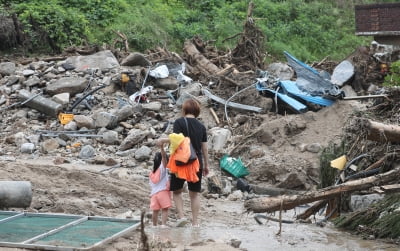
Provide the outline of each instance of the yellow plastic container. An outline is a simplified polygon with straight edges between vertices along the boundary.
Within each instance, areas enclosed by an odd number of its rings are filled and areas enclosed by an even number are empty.
[[[344,170],[343,169],[345,166],[347,162],[347,159],[346,155],[342,155],[342,156],[338,158],[333,160],[330,162],[331,166],[331,167],[336,168],[340,170]]]
[[[74,114],[72,114],[60,113],[58,116],[59,120],[62,125],[64,125],[68,123],[73,120],[74,116]]]

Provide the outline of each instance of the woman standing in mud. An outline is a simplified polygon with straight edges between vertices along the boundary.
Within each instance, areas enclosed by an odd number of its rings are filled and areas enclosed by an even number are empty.
[[[178,118],[174,123],[173,128],[173,133],[181,133],[185,136],[189,137],[192,144],[197,154],[200,164],[200,168],[197,174],[199,181],[195,182],[187,182],[188,184],[189,195],[191,203],[192,219],[192,226],[199,227],[198,218],[200,207],[200,196],[202,176],[206,176],[209,172],[208,165],[209,165],[207,144],[207,135],[206,128],[197,118],[200,113],[200,105],[195,99],[186,99],[182,106],[182,117]],[[184,184],[186,180],[179,178],[172,174],[170,184],[170,189],[173,193],[173,198],[176,208],[178,214],[178,218],[176,226],[183,226],[188,222],[184,216],[182,192]],[[159,145],[169,143],[169,139],[159,139]]]

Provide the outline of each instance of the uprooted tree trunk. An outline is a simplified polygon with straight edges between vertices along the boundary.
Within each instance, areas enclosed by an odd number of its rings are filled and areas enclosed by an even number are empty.
[[[363,190],[379,185],[386,184],[391,181],[398,179],[400,176],[400,168],[397,168],[388,172],[374,176],[348,182],[335,186],[327,187],[319,190],[298,195],[286,196],[284,195],[275,197],[259,198],[252,199],[245,202],[246,209],[257,213],[266,212],[272,212],[280,210],[288,210],[300,205],[320,200],[323,200],[333,198],[342,193]]]
[[[237,46],[233,49],[232,54],[232,59],[234,63],[240,63],[241,67],[246,66],[247,68],[239,70],[253,70],[263,68],[263,63],[264,59],[263,48],[264,36],[262,31],[257,27],[256,28],[255,22],[252,16],[253,12],[254,6],[253,2],[250,2],[248,8],[247,15],[243,30],[239,39]]]

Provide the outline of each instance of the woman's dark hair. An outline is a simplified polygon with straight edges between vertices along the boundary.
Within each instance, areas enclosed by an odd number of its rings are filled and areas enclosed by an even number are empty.
[[[188,99],[186,100],[185,100],[182,106],[183,114],[185,115],[190,114],[195,116],[196,119],[199,116],[200,112],[200,106],[198,102],[196,100],[192,99]]]
[[[154,157],[153,164],[153,173],[156,172],[156,171],[159,167],[160,166],[162,161],[162,157],[161,152],[157,152]]]

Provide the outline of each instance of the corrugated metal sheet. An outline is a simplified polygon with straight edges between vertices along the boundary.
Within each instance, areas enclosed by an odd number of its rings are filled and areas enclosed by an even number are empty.
[[[285,103],[294,111],[298,113],[303,113],[307,111],[307,106],[293,98],[285,94],[281,93],[269,88],[264,87],[257,83],[256,88],[259,91],[265,91],[270,93],[275,96],[276,95],[281,101]]]

